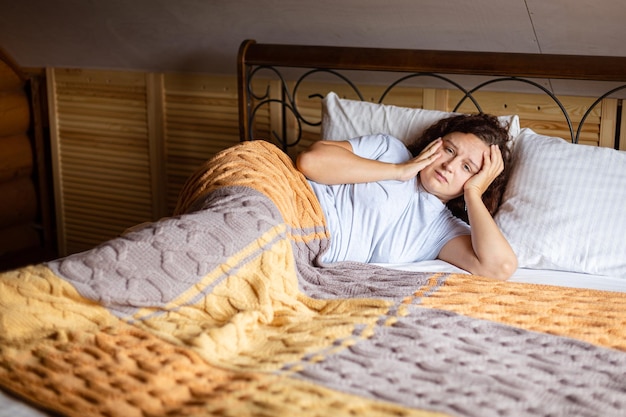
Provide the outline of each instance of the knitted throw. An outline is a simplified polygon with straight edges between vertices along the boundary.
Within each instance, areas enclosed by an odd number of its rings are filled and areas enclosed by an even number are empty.
[[[264,141],[244,142],[219,154],[192,176],[183,190],[175,216],[138,227],[91,250],[47,263],[0,274],[0,386],[34,405],[66,416],[441,416],[626,416],[626,294],[501,282],[471,275],[412,273],[356,263],[321,265],[318,260],[330,241],[322,212],[310,187],[285,154]]]

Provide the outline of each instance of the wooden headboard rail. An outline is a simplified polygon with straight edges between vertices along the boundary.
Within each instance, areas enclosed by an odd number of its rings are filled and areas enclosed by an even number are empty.
[[[416,73],[475,75],[486,76],[547,79],[626,82],[626,57],[535,54],[421,50],[299,45],[273,44],[260,44],[252,40],[245,40],[240,47],[238,57],[238,85],[241,139],[251,138],[251,98],[250,75],[254,67],[286,68],[306,68],[337,71],[374,71]],[[605,93],[600,99],[626,88],[626,84]],[[572,129],[572,141],[578,141]]]

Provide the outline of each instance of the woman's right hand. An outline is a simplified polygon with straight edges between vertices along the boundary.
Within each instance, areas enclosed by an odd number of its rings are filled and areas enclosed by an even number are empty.
[[[442,145],[442,139],[440,138],[430,143],[418,156],[417,156],[403,163],[397,165],[400,169],[400,173],[397,179],[401,181],[406,181],[418,175],[420,171],[434,162],[442,154],[438,152]]]

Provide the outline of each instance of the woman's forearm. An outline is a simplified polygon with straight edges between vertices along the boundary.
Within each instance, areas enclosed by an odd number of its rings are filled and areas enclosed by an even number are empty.
[[[353,183],[363,183],[394,179],[398,177],[399,167],[395,164],[363,158],[353,153],[350,143],[345,141],[338,142],[330,141],[318,141],[305,151],[299,154],[296,160],[297,168],[308,178],[316,182],[329,185]]]
[[[500,230],[495,221],[483,203],[480,194],[472,190],[465,192],[465,198],[471,230],[471,237],[472,247],[481,270],[485,274],[503,279],[507,278],[517,269],[517,259],[515,254],[508,242]]]

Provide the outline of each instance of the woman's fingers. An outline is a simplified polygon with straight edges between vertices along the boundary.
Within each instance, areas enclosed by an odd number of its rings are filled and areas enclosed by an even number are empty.
[[[420,171],[434,162],[441,155],[438,151],[442,143],[441,139],[437,139],[429,144],[419,155],[404,163],[397,165],[402,168],[398,179],[404,181],[408,180],[416,176]]]
[[[483,157],[483,165],[480,171],[468,180],[465,185],[465,189],[468,189],[472,187],[476,188],[481,194],[485,192],[489,186],[504,169],[504,165],[501,151],[497,145],[492,145],[489,150],[484,152]]]
[[[420,154],[419,154],[417,158],[413,158],[415,162],[421,164],[420,170],[421,169],[429,165],[436,159],[441,155],[438,152],[442,145],[442,140],[440,138],[430,143]]]
[[[492,168],[497,172],[495,176],[500,174],[504,168],[503,158],[501,152],[500,148],[496,145],[491,145],[490,154],[490,160]]]
[[[441,138],[438,139],[430,143],[415,159],[417,161],[427,160],[432,159],[436,155],[438,156],[437,152],[441,146],[442,142]]]
[[[442,139],[440,138],[437,139],[429,144],[424,150],[421,154],[427,153],[431,153],[435,152],[440,148],[442,143]]]

